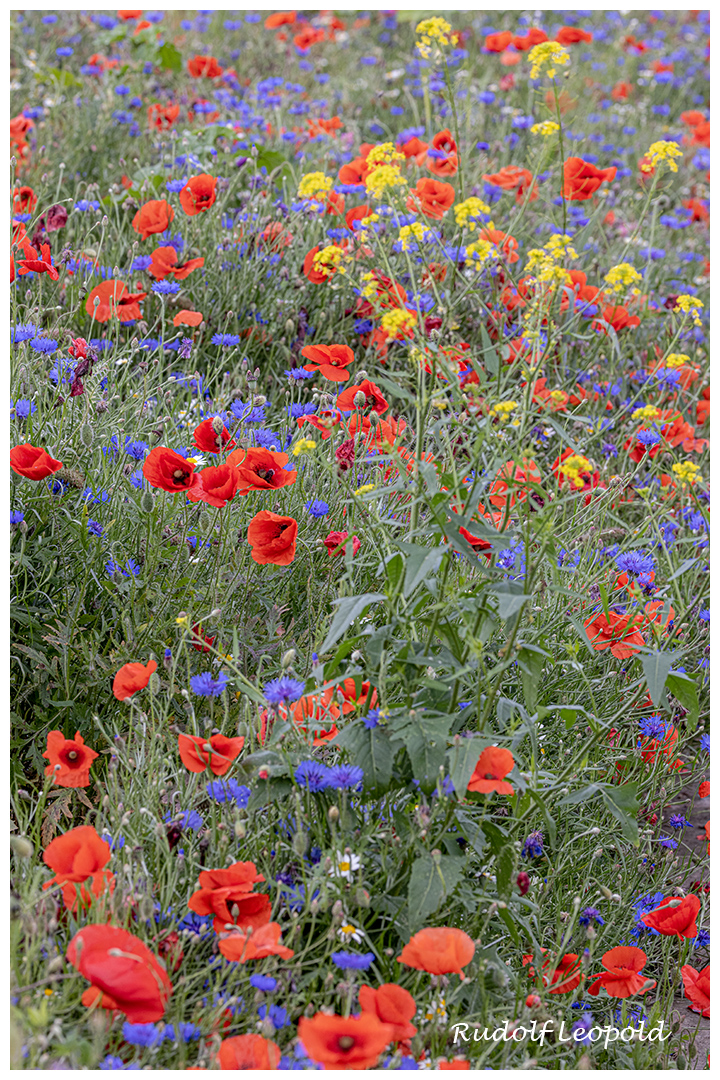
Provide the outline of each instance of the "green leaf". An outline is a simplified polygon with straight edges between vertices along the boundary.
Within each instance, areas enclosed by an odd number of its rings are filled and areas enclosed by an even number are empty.
[[[523,645],[518,654],[518,661],[521,671],[521,678],[526,705],[528,709],[533,710],[537,699],[537,691],[545,661],[549,655],[538,647],[533,645]]]
[[[498,598],[498,614],[503,620],[507,620],[519,612],[524,605],[531,597],[523,594],[522,587],[512,583],[508,583],[495,586],[489,591]]]
[[[675,657],[674,653],[658,651],[643,653],[640,657],[649,692],[655,707],[659,707],[662,701],[665,683]]]
[[[411,925],[416,926],[426,921],[428,917],[434,914],[443,902],[447,901],[461,878],[465,860],[461,857],[425,854],[416,859],[413,863],[408,890],[408,905]]]
[[[453,785],[457,799],[462,800],[465,795],[468,783],[473,773],[483,749],[489,744],[488,740],[480,738],[461,738],[456,736],[457,740],[448,752],[448,762],[447,773]]]
[[[443,559],[447,547],[444,545],[432,548],[423,547],[411,544],[399,544],[406,555],[406,568],[405,581],[403,587],[403,596],[407,599],[424,580],[437,571]]]
[[[269,174],[274,173],[277,169],[279,177],[290,179],[293,175],[291,166],[285,157],[279,152],[260,148],[256,161],[258,171],[264,166]]]
[[[510,912],[507,908],[498,908],[497,913],[504,923],[505,923],[516,946],[520,948],[520,937],[513,918]]]
[[[156,62],[163,68],[178,72],[182,70],[182,56],[179,50],[170,42],[166,42],[156,51]]]
[[[496,350],[493,345],[486,328],[481,322],[480,329],[483,347],[483,361],[486,371],[493,376],[497,376],[500,369],[500,361]]]
[[[482,856],[485,845],[485,836],[483,831],[481,822],[477,821],[468,813],[458,809],[456,811],[455,818],[462,830],[465,838],[472,848],[478,855]]]
[[[671,582],[683,574],[691,567],[696,564],[699,560],[693,558],[689,558],[684,560],[678,568],[667,580]]]
[[[270,804],[287,798],[293,789],[293,785],[289,780],[281,779],[276,779],[265,781],[259,781],[253,790],[247,807],[249,811],[261,809]]]
[[[622,835],[637,847],[639,843],[639,837],[637,819],[637,811],[641,808],[636,796],[637,783],[633,781],[619,786],[606,785],[601,788],[602,796],[606,806],[620,823]]]
[[[511,880],[515,864],[515,854],[512,842],[504,831],[497,825],[487,821],[483,821],[483,830],[495,856],[495,865],[497,890],[500,897],[509,893]]]
[[[360,719],[344,728],[340,732],[332,741],[332,745],[337,745],[347,749],[351,756],[353,764],[363,769],[363,789],[380,796],[387,790],[392,776],[392,768],[397,746],[393,747],[387,732],[381,725],[368,730]]]
[[[358,596],[347,597],[334,601],[336,608],[333,620],[327,635],[319,650],[320,654],[330,650],[335,643],[339,641],[355,620],[363,614],[367,607],[385,600],[385,595],[378,593],[368,593]]]
[[[449,733],[452,723],[452,717],[444,716],[432,716],[419,711],[412,719],[406,718],[396,719],[392,725],[392,741],[401,741],[408,751],[413,770],[413,774],[423,792],[430,793],[436,785],[440,766],[444,763]]]
[[[665,685],[667,689],[680,703],[688,711],[688,727],[693,731],[699,717],[699,703],[696,682],[691,678],[678,672],[670,672],[667,677]]]

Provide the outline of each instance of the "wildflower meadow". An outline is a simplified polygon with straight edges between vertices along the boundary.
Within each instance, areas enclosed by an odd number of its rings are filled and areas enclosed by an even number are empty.
[[[47,11],[10,12],[10,461],[11,685],[10,1056],[13,1069],[667,1070],[708,1068],[709,968],[709,11]]]

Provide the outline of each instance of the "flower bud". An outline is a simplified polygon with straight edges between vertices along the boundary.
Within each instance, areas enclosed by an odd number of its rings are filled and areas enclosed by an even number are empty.
[[[328,818],[330,822],[337,822],[340,816],[340,812],[338,807],[336,805],[332,805],[328,810]]]
[[[27,859],[31,857],[34,849],[32,844],[25,836],[11,836],[10,841],[12,850],[21,858]]]
[[[353,404],[355,408],[359,409],[364,407],[367,403],[367,397],[363,391],[359,390],[355,395],[353,399]]]
[[[140,507],[143,512],[148,514],[152,512],[154,507],[154,497],[151,492],[147,491],[142,494],[140,501]]]
[[[79,432],[80,440],[85,447],[88,448],[92,447],[94,440],[94,430],[89,423],[85,423],[80,426]]]
[[[283,669],[289,668],[293,663],[296,657],[296,653],[295,649],[289,649],[283,656],[281,661],[281,665]]]
[[[222,418],[219,416],[215,416],[212,421],[212,428],[213,432],[217,435],[221,435],[224,428],[224,424]]]
[[[246,827],[244,822],[240,820],[237,820],[234,825],[234,832],[237,839],[241,840],[245,838],[247,832]]]

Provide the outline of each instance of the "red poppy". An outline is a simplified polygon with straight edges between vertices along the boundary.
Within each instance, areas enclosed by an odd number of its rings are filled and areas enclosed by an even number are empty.
[[[602,309],[602,318],[606,324],[607,322],[618,334],[621,330],[640,326],[640,318],[637,316],[631,316],[624,306],[614,306],[608,305]],[[602,322],[598,320],[593,320],[592,327],[606,333],[606,329]]]
[[[289,457],[285,452],[271,451],[261,447],[247,449],[239,448],[233,451],[227,459],[227,464],[235,468],[238,474],[238,490],[240,495],[245,495],[254,490],[276,490],[295,483],[298,472],[284,468],[289,463]]]
[[[676,748],[678,740],[678,734],[677,730],[674,726],[670,726],[661,740],[654,739],[650,738],[641,740],[640,745],[642,760],[651,764],[656,761],[657,754],[661,752],[670,761],[671,765],[676,762]]]
[[[260,511],[253,517],[248,527],[247,538],[252,548],[251,555],[254,561],[260,564],[289,565],[295,557],[298,526],[294,518],[278,515],[268,511]]]
[[[565,46],[581,42],[590,42],[594,39],[592,34],[578,27],[564,26],[558,32],[555,39],[559,44]]]
[[[338,396],[336,402],[336,407],[342,411],[359,410],[363,412],[374,412],[380,415],[388,410],[389,406],[379,387],[365,378],[360,384],[344,388]],[[358,393],[364,394],[365,400],[363,404],[356,404],[355,400]]]
[[[172,493],[179,491],[188,492],[199,487],[201,483],[199,476],[195,472],[195,464],[168,448],[162,447],[156,447],[150,452],[143,465],[143,474],[150,485]]]
[[[675,936],[679,938],[695,938],[697,934],[696,918],[701,906],[700,898],[692,893],[685,897],[665,897],[659,907],[641,917],[641,921],[647,926],[665,936]]]
[[[196,327],[203,321],[204,317],[202,313],[184,309],[176,314],[173,319],[173,325],[177,327],[182,325]]]
[[[416,137],[414,137],[402,144],[397,144],[397,149],[408,159],[412,158],[418,166],[422,166],[426,160],[427,156],[428,144]]]
[[[524,36],[513,36],[513,44],[516,49],[520,51],[526,51],[532,48],[536,45],[547,41],[549,36],[543,31],[534,27],[529,29],[528,33]]]
[[[452,185],[429,178],[423,177],[418,182],[415,188],[410,189],[410,193],[406,205],[409,210],[416,213],[423,213],[428,219],[439,220],[452,205],[455,198],[455,191]]]
[[[363,1015],[371,1015],[393,1028],[392,1041],[396,1042],[411,1038],[417,1033],[417,1029],[411,1022],[417,1011],[415,1000],[409,992],[395,983],[385,983],[375,990],[366,984],[360,987],[358,998]]]
[[[506,511],[514,506],[516,500],[521,501],[528,497],[532,489],[527,485],[538,484],[542,481],[542,474],[534,461],[525,458],[520,464],[510,460],[499,470],[488,491],[488,500],[496,509]]]
[[[208,417],[195,428],[193,435],[193,445],[198,449],[206,453],[216,453],[230,449],[235,445],[235,441],[231,440],[229,432],[223,423],[219,435],[215,430],[215,417]]]
[[[195,269],[204,266],[204,257],[197,257],[180,264],[177,261],[177,253],[174,247],[170,246],[156,248],[151,257],[152,260],[147,272],[153,277],[159,280],[164,280],[171,275],[178,281],[183,280]]]
[[[705,781],[700,784],[698,791],[698,797],[702,799],[708,798],[710,794],[710,781]]]
[[[197,55],[187,61],[187,68],[190,75],[194,78],[204,77],[209,78],[216,78],[223,74],[223,70],[219,65],[215,57],[208,56]]]
[[[130,1023],[152,1023],[163,1017],[172,986],[166,972],[155,956],[141,940],[124,930],[107,924],[92,924],[84,927],[75,934],[67,950],[67,958],[92,985],[83,993],[82,1002],[88,1007],[97,1004],[102,1008],[119,1010],[124,1013]]]
[[[124,9],[117,12],[119,18],[125,21],[131,21],[140,18],[142,14],[142,9]]]
[[[544,986],[550,985],[549,994],[564,994],[575,990],[580,983],[582,978],[579,955],[570,953],[565,955],[555,963],[549,958],[543,962],[542,973],[542,981]],[[523,957],[523,965],[528,967],[529,974],[534,977],[536,973],[531,963],[533,956],[527,955]],[[540,950],[545,953],[545,949]]]
[[[607,617],[603,612],[597,613],[587,620],[584,624],[591,645],[594,650],[599,651],[609,648],[613,656],[619,659],[625,659],[634,655],[645,645],[645,641],[638,628],[638,624],[635,616],[620,614],[610,610]]]
[[[316,266],[314,260],[320,249],[319,245],[309,251],[305,257],[303,264],[303,272],[310,282],[316,284],[323,283],[333,277],[337,269],[335,266],[325,265]],[[346,241],[341,241],[339,246],[343,247]]]
[[[179,196],[181,205],[186,214],[194,216],[209,209],[216,202],[216,191],[217,179],[208,174],[202,174],[190,179],[187,184],[180,192]]]
[[[487,35],[485,39],[484,46],[485,51],[497,53],[501,53],[512,43],[513,35],[511,31],[504,31]]]
[[[440,158],[428,157],[426,162],[428,170],[435,176],[446,177],[454,176],[458,170],[458,159],[457,146],[449,129],[445,129],[433,136],[432,143],[433,149],[441,152],[444,156]]]
[[[257,872],[254,862],[234,862],[227,868],[201,871],[199,875],[200,889],[192,894],[188,902],[189,909],[202,916],[213,915],[215,933],[223,933],[227,928],[256,929],[270,922],[271,906],[268,895],[252,893],[254,885],[266,879]]]
[[[298,1036],[309,1057],[314,1061],[321,1063],[327,1069],[373,1069],[377,1064],[381,1053],[392,1039],[392,1026],[383,1023],[371,1014],[364,1014],[359,1017],[346,1017],[318,1012],[311,1018],[301,1017],[298,1024]]]
[[[180,108],[177,104],[166,106],[155,102],[148,107],[147,112],[149,125],[157,130],[169,130],[178,118],[180,113]]]
[[[257,1034],[246,1034],[223,1039],[219,1046],[217,1059],[221,1070],[277,1070],[282,1053],[276,1043]]]
[[[516,202],[521,202],[526,192],[529,191],[529,199],[533,202],[538,196],[537,185],[533,183],[533,174],[529,170],[513,165],[503,166],[496,174],[484,174],[483,179],[488,183],[506,190],[516,190]]]
[[[53,266],[50,248],[47,243],[40,245],[40,252],[27,241],[23,243],[23,259],[18,261],[18,272],[21,277],[29,272],[42,273],[47,273],[51,280],[57,280],[59,276],[57,269]]]
[[[468,791],[486,794],[494,792],[503,795],[514,795],[514,790],[511,784],[503,779],[514,769],[515,762],[512,754],[508,749],[491,746],[484,749],[480,755],[472,776],[468,784]]]
[[[369,165],[364,157],[358,157],[347,163],[342,165],[338,173],[338,182],[342,184],[360,184],[365,185],[366,176],[369,170]]]
[[[689,965],[684,965],[681,969],[685,995],[692,1003],[689,1007],[692,1011],[701,1013],[703,1017],[710,1018],[710,964],[700,971],[698,971]]]
[[[630,95],[632,93],[633,87],[631,83],[624,81],[619,81],[613,88],[610,95],[613,100],[618,101],[625,101]]]
[[[227,462],[215,466],[210,466],[196,474],[199,479],[200,485],[187,492],[187,497],[190,502],[202,502],[217,508],[224,508],[237,494],[240,482],[238,471]]]
[[[335,722],[342,714],[336,700],[334,687],[327,687],[322,692],[318,691],[304,696],[293,706],[292,713],[293,722],[302,733],[306,734],[309,729],[313,737],[313,746],[322,745],[332,740],[338,732]]]
[[[160,200],[151,200],[141,206],[135,215],[132,222],[133,229],[140,234],[144,241],[150,235],[164,232],[176,216],[173,208],[165,199]]]
[[[331,557],[344,556],[347,548],[347,541],[349,537],[349,533],[345,531],[341,532],[337,531],[331,531],[323,542],[327,549],[328,553]],[[353,556],[357,554],[361,547],[361,542],[357,536],[353,536],[352,541]]]
[[[284,25],[291,25],[295,23],[297,16],[295,11],[277,12],[272,14],[267,17],[264,23],[265,28],[276,29]]]
[[[424,929],[413,935],[398,958],[399,963],[436,975],[442,975],[454,972],[464,977],[462,970],[473,958],[475,951],[475,944],[468,934],[457,928],[440,927]]]
[[[63,885],[63,901],[68,910],[75,911],[80,904],[89,905],[94,897],[101,897],[109,885],[111,892],[114,887],[114,875],[105,868],[111,857],[111,848],[107,841],[103,840],[92,826],[85,825],[75,828],[51,841],[46,848],[42,858],[45,863],[56,875],[42,885],[44,890],[56,885]],[[78,892],[76,884],[84,886]],[[84,887],[89,880],[90,890]]]
[[[518,261],[519,257],[517,253],[518,243],[515,238],[497,229],[491,228],[489,224],[478,229],[478,238],[486,240],[497,247],[501,252],[506,262],[510,264]]]
[[[467,1059],[458,1057],[453,1059],[450,1061],[444,1058],[438,1059],[438,1069],[442,1071],[445,1070],[470,1070],[470,1064]]]
[[[63,464],[50,456],[44,449],[32,446],[30,443],[17,445],[10,450],[10,464],[13,471],[22,476],[34,480],[42,480],[63,468]]]
[[[319,371],[328,381],[343,382],[349,380],[349,372],[345,370],[348,365],[354,362],[355,357],[352,349],[345,345],[334,344],[330,345],[317,345],[305,346],[300,354],[311,362],[303,367],[308,371]]]
[[[222,776],[228,771],[232,763],[240,754],[244,745],[244,737],[227,737],[221,734],[214,734],[210,737],[194,736],[181,733],[178,737],[178,748],[182,762],[189,771],[196,773],[205,771],[208,765],[215,776]]]
[[[253,959],[261,959],[271,956],[277,956],[283,959],[289,959],[294,955],[294,951],[280,944],[281,928],[277,922],[270,922],[265,925],[245,933],[233,933],[219,941],[219,951],[229,960],[244,963]]]
[[[561,193],[564,199],[568,201],[584,201],[592,197],[599,188],[603,182],[614,180],[618,167],[614,166],[604,169],[600,169],[578,157],[571,157],[565,161],[563,173],[564,181]]]
[[[151,676],[157,670],[157,664],[155,660],[151,660],[145,665],[138,663],[129,663],[120,668],[114,679],[113,686],[113,693],[116,698],[121,701],[125,700],[147,686]]]
[[[32,187],[26,185],[14,189],[12,194],[13,200],[13,208],[16,213],[31,213],[37,203],[37,198]],[[698,115],[703,119],[702,114]]]
[[[53,775],[53,783],[66,788],[87,787],[90,782],[89,773],[92,763],[99,755],[84,743],[83,737],[77,731],[73,739],[66,739],[61,730],[53,730],[47,734],[47,746],[42,756],[48,759],[49,764],[45,769],[45,776]]]
[[[99,323],[108,322],[114,315],[123,322],[141,318],[139,303],[148,294],[144,293],[129,294],[125,284],[118,280],[108,280],[101,283],[92,290],[86,299],[85,311]],[[96,298],[99,302],[95,303]]]
[[[604,988],[609,996],[615,998],[626,998],[639,993],[645,993],[656,985],[655,981],[647,979],[641,972],[647,960],[646,954],[639,948],[632,946],[618,946],[603,954],[602,963],[605,969],[587,989],[590,995],[597,996],[600,988]]]

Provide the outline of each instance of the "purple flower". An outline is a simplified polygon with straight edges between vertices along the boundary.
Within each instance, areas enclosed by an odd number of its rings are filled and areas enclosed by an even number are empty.
[[[263,690],[264,695],[269,704],[274,705],[296,701],[303,695],[305,688],[305,682],[288,676],[282,676],[266,684]]]
[[[328,786],[338,790],[347,790],[354,787],[361,787],[363,779],[364,773],[362,768],[358,766],[346,765],[337,765],[330,769],[328,775]]]
[[[294,776],[295,782],[301,786],[306,788],[312,793],[316,793],[323,790],[329,786],[329,774],[330,770],[322,763],[310,760],[302,763],[297,767]]]
[[[375,958],[373,953],[362,954],[340,951],[331,954],[331,958],[334,964],[339,967],[346,970],[367,970],[371,965]]]
[[[218,673],[218,677],[215,681],[209,671],[204,673],[191,677],[190,682],[191,688],[194,694],[205,697],[219,697],[229,681],[222,671]]]

